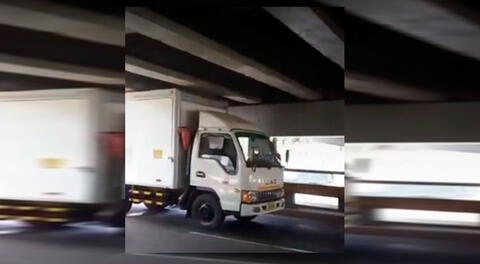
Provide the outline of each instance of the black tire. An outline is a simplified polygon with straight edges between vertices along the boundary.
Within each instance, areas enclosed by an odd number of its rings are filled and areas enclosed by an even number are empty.
[[[217,198],[210,194],[202,194],[195,198],[191,208],[192,210],[192,217],[196,222],[200,226],[204,228],[212,230],[220,228],[223,223],[225,216],[222,209],[220,204]]]
[[[249,222],[256,218],[256,215],[250,216],[241,216],[237,214],[234,214],[234,216],[238,221],[243,222]]]
[[[144,204],[148,209],[149,211],[154,212],[159,212],[164,210],[166,206],[165,205],[159,206],[161,205],[151,204],[144,203]]]

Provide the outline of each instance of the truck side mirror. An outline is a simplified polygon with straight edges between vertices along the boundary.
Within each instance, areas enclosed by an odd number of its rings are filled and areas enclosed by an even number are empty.
[[[291,150],[287,149],[285,155],[285,162],[288,163],[289,161],[290,151]]]

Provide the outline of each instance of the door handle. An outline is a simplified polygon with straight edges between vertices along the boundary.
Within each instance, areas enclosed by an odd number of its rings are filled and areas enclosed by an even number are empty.
[[[197,177],[200,177],[205,178],[206,175],[205,174],[203,171],[197,171],[196,174]]]

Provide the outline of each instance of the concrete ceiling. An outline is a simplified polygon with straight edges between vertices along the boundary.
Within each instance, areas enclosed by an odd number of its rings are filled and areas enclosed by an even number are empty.
[[[313,47],[323,54],[338,65],[344,68],[344,42],[342,38],[336,34],[336,31],[332,30],[327,22],[321,19],[317,13],[321,12],[319,8],[315,9],[308,7],[265,7],[266,10],[276,18],[287,26],[294,32],[302,38]]]
[[[429,102],[469,101],[480,100],[477,77],[480,61],[477,55],[480,37],[480,20],[471,13],[479,10],[479,6],[466,1],[363,1],[335,1],[323,0],[318,2],[346,8],[345,32],[348,40],[346,62],[346,104]]]
[[[0,43],[0,73],[5,79],[0,80],[2,90],[14,90],[60,88],[94,87],[105,88],[122,91],[125,83],[124,74],[124,24],[123,13],[112,13],[105,9],[100,12],[93,9],[88,9],[67,5],[57,1],[13,1],[7,0],[0,3],[0,33],[3,37]]]
[[[154,7],[148,8],[126,8],[126,16],[126,53],[130,58],[142,61],[145,67],[133,67],[129,62],[126,70],[132,73],[174,84],[178,88],[195,88],[199,91],[205,90],[238,104],[249,104],[343,99],[343,69],[300,35],[291,28],[261,8],[203,8],[199,10]],[[343,52],[343,41],[338,41],[338,51]],[[310,40],[314,40],[323,36],[313,35]],[[295,24],[311,23],[308,19]],[[315,14],[311,19],[320,20]],[[127,82],[127,87],[135,88]]]
[[[480,59],[480,24],[476,21],[469,19],[468,15],[467,6],[461,10],[462,1],[447,1],[413,0],[394,1],[378,0],[331,0],[329,1],[322,1],[335,5],[345,6],[347,11],[367,19],[379,25],[383,25],[401,33],[432,44],[450,51],[456,52],[465,56]],[[475,12],[474,9],[469,12]]]

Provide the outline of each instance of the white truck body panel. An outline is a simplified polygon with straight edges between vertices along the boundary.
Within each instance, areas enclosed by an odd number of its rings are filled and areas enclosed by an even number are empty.
[[[188,176],[186,172],[188,153],[182,149],[178,132],[179,127],[188,127],[194,132],[198,127],[199,112],[204,110],[226,112],[226,103],[196,96],[173,89],[166,89],[126,93],[126,183],[130,185],[139,185],[149,187],[157,187],[171,189],[185,189],[189,184]]]
[[[111,202],[120,198],[110,191],[113,186],[118,187],[123,183],[122,179],[102,176],[103,165],[99,151],[99,133],[123,131],[123,98],[110,93],[94,89],[60,89],[56,90],[22,91],[18,92],[0,92],[0,122],[2,126],[0,133],[0,200],[44,201],[53,202],[94,204]]]

